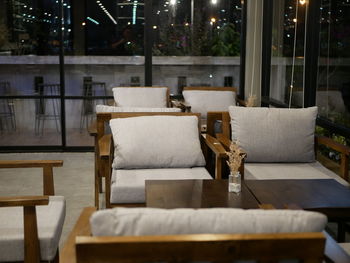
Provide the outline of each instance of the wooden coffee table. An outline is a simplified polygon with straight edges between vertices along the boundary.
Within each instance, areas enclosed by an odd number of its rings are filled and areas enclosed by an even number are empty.
[[[259,204],[248,188],[244,185],[242,185],[242,192],[238,194],[232,193],[228,193],[228,180],[151,180],[146,182],[146,207],[169,208],[199,208],[222,207],[243,208],[247,209],[258,208]]]

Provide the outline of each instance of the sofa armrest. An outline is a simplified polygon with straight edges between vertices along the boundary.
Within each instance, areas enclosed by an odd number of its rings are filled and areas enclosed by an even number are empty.
[[[53,167],[62,167],[63,165],[63,161],[61,160],[1,160],[0,163],[0,168],[43,168],[43,194],[46,195],[54,195],[55,193],[54,187],[53,172]]]
[[[111,134],[107,134],[103,136],[102,136],[99,141],[98,143],[99,147],[99,157],[103,159],[106,159],[111,157],[112,138],[112,136]]]
[[[217,156],[221,158],[226,158],[226,152],[224,148],[219,141],[215,138],[207,134],[203,134],[202,137],[203,138],[205,143],[215,154]]]
[[[61,160],[0,160],[0,168],[31,168],[50,167],[62,167],[63,165],[63,161]]]
[[[24,206],[22,207],[31,206],[44,205],[48,205],[49,201],[49,197],[47,196],[13,196],[9,197],[0,197],[0,207],[7,207]]]
[[[341,154],[340,173],[341,177],[342,177],[347,181],[349,181],[349,163],[350,147],[341,144],[337,142],[330,138],[323,136],[315,136],[315,146],[322,145],[326,146],[340,153]]]

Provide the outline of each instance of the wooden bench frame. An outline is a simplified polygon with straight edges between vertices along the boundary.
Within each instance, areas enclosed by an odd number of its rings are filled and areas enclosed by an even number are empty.
[[[279,259],[289,257],[299,257],[306,260],[303,262],[322,262],[323,259],[328,259],[336,263],[350,262],[350,256],[326,233],[291,233],[269,234],[207,234],[185,235],[157,236],[115,237],[92,237],[89,220],[92,213],[96,211],[95,207],[90,207],[83,210],[74,228],[70,234],[61,252],[60,257],[63,263],[98,262],[150,262],[159,260],[175,262],[177,260],[202,260],[218,262],[232,262],[232,259],[245,259],[250,258],[254,255],[261,255],[257,259],[262,259],[258,262],[275,262]]]
[[[23,207],[24,221],[24,262],[29,263],[40,262],[40,247],[38,235],[37,219],[36,210],[36,206],[43,205],[48,205],[49,201],[49,195],[55,195],[53,175],[53,167],[63,167],[63,161],[59,160],[30,160],[6,161],[0,160],[0,168],[43,168],[43,196],[22,196],[0,197],[0,207]],[[57,250],[55,258],[50,262],[59,263],[59,254]]]
[[[105,124],[109,122],[111,119],[118,118],[126,118],[144,116],[196,116],[199,120],[200,114],[193,113],[171,112],[137,112],[129,113],[123,112],[121,113],[97,113],[97,137],[98,145],[97,149],[98,161],[97,159],[98,174],[105,178],[105,187],[106,207],[108,208],[114,206],[144,206],[144,204],[120,204],[114,205],[110,203],[110,194],[112,167],[114,151],[114,147],[111,134],[105,134]],[[226,152],[219,142],[214,138],[210,136],[202,135],[199,133],[203,153],[207,161],[209,148],[214,153],[216,162],[215,167],[215,178],[221,178],[221,174],[222,160],[226,157]],[[100,185],[99,187],[100,180],[95,177],[95,203],[99,203],[98,197]]]

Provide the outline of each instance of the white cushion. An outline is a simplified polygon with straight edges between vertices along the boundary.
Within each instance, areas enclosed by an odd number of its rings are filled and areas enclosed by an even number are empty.
[[[167,107],[168,98],[167,97],[167,87],[161,87],[157,88],[153,87],[145,88],[147,87],[140,88],[136,88],[118,87],[112,89],[115,102],[117,106],[122,107]]]
[[[161,169],[145,169],[123,170],[113,170],[112,174],[111,195],[110,199],[112,203],[145,203],[145,180],[174,180],[197,179],[213,179],[204,167],[197,167],[195,168],[183,168]]]
[[[202,152],[199,138],[198,123],[198,118],[195,116],[142,116],[144,117],[123,118],[111,119],[110,124],[115,147],[115,152],[113,164],[113,168],[118,169],[151,168],[187,168],[205,165],[205,160]]]
[[[232,234],[237,233],[278,233],[301,232],[321,232],[324,228],[327,222],[327,217],[320,213],[297,210],[269,210],[255,209],[247,210],[231,208],[186,209],[168,209],[146,208],[116,208],[95,212],[90,219],[92,234],[96,236],[129,236],[160,235],[187,234],[228,233]]]
[[[96,105],[96,113],[105,112],[181,112],[181,109],[179,108],[155,108],[131,107],[120,107],[104,105]]]
[[[231,106],[229,109],[231,119],[232,137],[233,140],[238,140],[239,145],[246,151],[247,155],[246,162],[311,162],[315,161],[314,148],[314,139],[315,123],[317,115],[317,107],[301,109],[257,108],[259,107],[235,107]]]
[[[318,162],[313,162],[311,163],[246,163],[244,167],[245,171],[244,178],[247,180],[263,180],[286,179],[334,179],[343,185],[348,186],[349,184],[342,178],[326,168]]]
[[[236,105],[236,93],[231,91],[213,91],[191,90],[184,90],[183,95],[186,103],[188,103],[191,107],[191,111],[197,113],[201,113],[201,117],[205,119],[207,118],[207,112],[212,111],[227,111],[229,106]]]
[[[38,232],[40,243],[41,259],[49,261],[53,259],[56,254],[61,234],[65,216],[65,201],[63,196],[50,196],[49,204],[46,206],[36,206],[38,228]],[[4,207],[0,209],[0,262],[17,261],[24,261],[24,238],[23,215],[23,207]]]

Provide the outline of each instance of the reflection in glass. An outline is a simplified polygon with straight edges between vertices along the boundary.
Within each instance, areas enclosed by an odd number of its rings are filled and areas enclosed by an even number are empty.
[[[320,51],[318,81],[316,100],[319,110],[320,115],[327,118],[336,123],[350,127],[350,77],[349,73],[350,67],[349,61],[350,53],[349,49],[350,39],[350,4],[348,1],[322,0],[321,14]]]
[[[304,60],[305,30],[307,23],[308,5],[308,1],[294,0],[273,0],[273,19],[271,61],[271,74],[270,97],[293,107],[303,107],[304,103],[303,93],[304,89]]]

